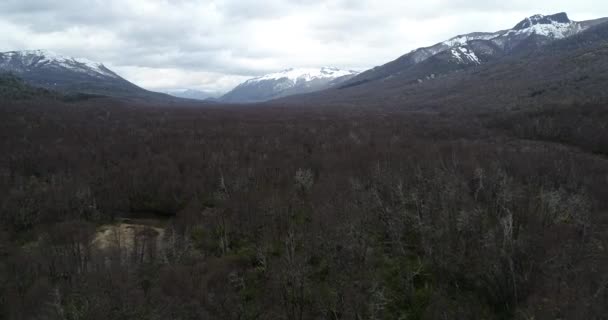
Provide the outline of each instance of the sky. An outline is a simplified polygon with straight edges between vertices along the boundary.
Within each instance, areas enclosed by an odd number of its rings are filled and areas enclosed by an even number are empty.
[[[220,93],[228,91],[243,81],[253,77],[290,68],[315,68],[325,66],[361,71],[383,64],[419,47],[429,46],[457,35],[477,31],[496,31],[510,28],[529,15],[567,12],[572,20],[585,20],[608,16],[608,1],[592,0],[426,0],[422,1],[394,0],[0,0],[0,51],[44,49],[68,56],[82,57],[101,62],[127,79],[147,89],[158,91],[189,89]]]

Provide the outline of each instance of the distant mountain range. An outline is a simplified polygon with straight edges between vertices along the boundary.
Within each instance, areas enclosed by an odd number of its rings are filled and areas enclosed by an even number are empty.
[[[194,100],[212,101],[215,100],[222,95],[216,92],[210,92],[198,90],[190,89],[176,89],[174,90],[169,90],[165,91],[165,93],[175,97]]]
[[[191,100],[202,100],[208,102],[242,103],[259,102],[297,94],[308,93],[335,87],[350,79],[359,73],[353,71],[346,71],[335,68],[327,67],[319,69],[292,69],[251,79],[242,84],[223,96],[217,93],[189,89],[177,90],[168,90],[164,93],[152,92],[139,87],[121,77],[102,63],[94,62],[85,58],[76,58],[64,56],[45,50],[26,50],[0,53],[0,72],[10,73],[22,79],[30,85],[64,93],[72,94],[76,93],[123,98],[131,98],[156,101],[170,101],[179,98]]]
[[[283,97],[314,92],[331,88],[336,87],[356,76],[359,72],[342,70],[334,67],[325,67],[318,69],[289,69],[281,72],[269,74],[248,80],[220,98],[220,102],[237,103],[242,103],[261,102]]]
[[[101,63],[94,62],[84,58],[73,58],[60,55],[44,50],[29,50],[27,51],[16,51],[0,53],[0,72],[10,73],[22,79],[31,85],[65,93],[80,93],[125,98],[151,99],[161,101],[175,100],[167,95],[145,90],[124,79]]]

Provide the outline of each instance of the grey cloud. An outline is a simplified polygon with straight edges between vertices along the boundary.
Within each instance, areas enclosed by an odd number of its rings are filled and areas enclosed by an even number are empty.
[[[24,0],[5,0],[0,3],[0,15],[4,18],[29,28],[35,32],[46,33],[63,30],[77,26],[89,26],[93,25],[101,27],[104,25],[111,25],[125,16],[118,10],[109,5],[101,1],[84,0],[80,1]]]

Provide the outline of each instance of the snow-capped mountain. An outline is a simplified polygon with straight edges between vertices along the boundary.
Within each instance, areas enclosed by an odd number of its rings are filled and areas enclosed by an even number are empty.
[[[552,41],[569,37],[607,20],[602,19],[578,22],[570,20],[565,12],[552,15],[536,15],[526,18],[511,29],[494,32],[478,32],[457,36],[429,47],[416,49],[396,60],[364,72],[345,83],[343,87],[355,86],[364,83],[398,75],[411,74],[412,77],[420,77],[420,81],[430,76],[435,77],[443,73],[464,69],[492,61],[509,54],[535,49]]]
[[[306,68],[290,69],[281,72],[273,73],[251,79],[241,84],[221,98],[221,101],[235,103],[246,103],[267,101],[273,99],[297,94],[308,93],[322,90],[337,86],[357,75],[359,72],[343,70],[333,67],[324,67],[319,69]]]
[[[445,112],[449,114],[457,114],[464,111],[482,114],[497,111],[515,110],[524,115],[542,105],[552,108],[567,105],[598,105],[608,99],[608,56],[607,52],[608,34],[608,18],[590,21],[568,23],[563,20],[547,19],[538,16],[527,19],[516,28],[503,31],[492,37],[478,34],[472,39],[468,35],[459,37],[453,47],[437,53],[418,63],[400,70],[399,60],[377,69],[393,73],[383,78],[362,82],[320,92],[272,101],[277,105],[318,106],[358,106],[368,108],[376,107],[402,111]],[[511,36],[515,32],[529,35],[522,38]],[[576,34],[570,35],[563,30],[575,30]],[[469,54],[473,51],[477,60]],[[577,32],[579,27],[585,31]]]
[[[121,97],[154,97],[163,95],[147,91],[127,81],[101,63],[94,62],[84,58],[75,58],[64,56],[45,50],[29,50],[25,51],[15,51],[0,53],[0,72],[6,72],[14,74],[31,85],[68,93],[82,93]]]
[[[35,68],[43,68],[41,67],[60,69],[68,69],[77,72],[100,78],[104,77],[119,78],[117,74],[106,68],[103,64],[94,62],[85,58],[75,58],[63,56],[46,50],[29,50],[27,51],[17,51],[0,53],[0,68],[17,73],[30,71]]]
[[[334,79],[355,74],[358,72],[352,71],[347,71],[332,67],[324,67],[320,69],[304,69],[306,68],[294,69],[294,68],[282,71],[283,72],[273,73],[248,80],[246,83],[251,83],[269,80],[289,79],[294,84],[301,81],[308,82],[318,79]]]
[[[190,89],[175,89],[171,90],[167,90],[163,92],[172,96],[186,99],[197,100],[206,100],[219,98],[220,94],[216,92],[212,92]]]
[[[548,16],[538,14],[525,19],[518,24],[511,30],[507,31],[504,35],[521,34],[534,34],[546,36],[553,38],[560,39],[577,33],[584,29],[581,23],[572,21],[568,17],[566,13],[559,13],[554,15]]]

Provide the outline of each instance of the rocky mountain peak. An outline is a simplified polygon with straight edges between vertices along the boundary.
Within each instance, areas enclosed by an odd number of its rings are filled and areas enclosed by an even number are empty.
[[[534,15],[523,20],[514,27],[513,30],[521,30],[530,28],[536,25],[564,24],[568,24],[572,22],[568,17],[567,13],[564,12],[551,15],[542,15],[540,14]]]

